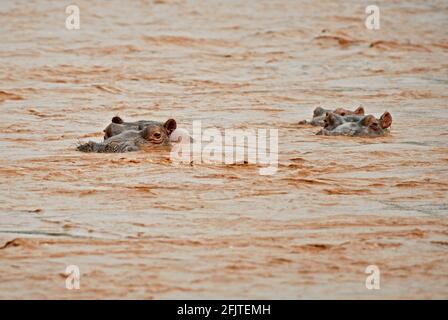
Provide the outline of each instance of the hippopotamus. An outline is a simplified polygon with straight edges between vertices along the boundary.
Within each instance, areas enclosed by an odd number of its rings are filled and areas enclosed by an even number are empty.
[[[324,122],[324,129],[331,131],[342,124],[346,122],[358,122],[366,116],[354,115],[348,115],[342,116],[336,113],[328,112],[325,117]],[[380,125],[382,129],[387,129],[391,126],[392,122],[392,117],[389,112],[385,111],[378,120],[376,119]]]
[[[159,122],[150,120],[141,120],[133,122],[124,122],[122,118],[118,116],[114,116],[112,119],[110,124],[103,130],[104,134],[104,140],[128,130],[134,130],[139,131],[143,129],[149,125],[156,125],[160,124]],[[171,132],[167,133],[170,134]]]
[[[313,113],[313,117],[311,121],[304,120],[299,122],[299,124],[309,124],[315,126],[324,126],[324,122],[327,113],[333,113],[342,116],[354,115],[363,116],[365,112],[363,107],[359,106],[356,110],[352,111],[349,110],[344,108],[337,108],[334,110],[325,109],[321,107],[317,107],[314,111]]]
[[[115,131],[111,129],[113,134],[100,143],[90,141],[77,147],[78,151],[87,152],[110,153],[117,153],[135,151],[148,147],[155,147],[159,146],[163,147],[167,147],[171,145],[170,138],[170,134],[176,129],[177,125],[175,119],[169,119],[164,123],[153,121],[147,121],[144,123],[140,121],[135,123],[126,123],[122,122],[123,127]],[[116,125],[117,123],[113,120],[111,125]]]
[[[363,116],[353,115],[342,116],[331,112],[327,113],[324,122],[324,128],[317,133],[317,135],[337,135],[356,136],[373,137],[384,136],[387,132],[392,123],[392,117],[389,112],[385,111],[379,119],[376,118],[372,115]]]

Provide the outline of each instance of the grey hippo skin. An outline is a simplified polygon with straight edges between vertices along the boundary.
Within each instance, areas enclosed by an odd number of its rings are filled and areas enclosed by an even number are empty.
[[[334,110],[325,109],[321,107],[317,107],[314,111],[312,120],[309,121],[305,120],[299,122],[299,124],[309,124],[315,126],[324,126],[324,122],[327,113],[334,113],[343,116],[354,115],[363,116],[364,114],[364,108],[361,106],[356,109],[357,110],[351,111],[350,110],[343,108],[338,108]]]
[[[317,135],[325,135],[332,136],[339,135],[369,137],[375,137],[384,136],[387,132],[392,123],[392,118],[389,112],[386,111],[379,119],[375,118],[373,115],[361,116],[354,115],[342,116],[331,112],[327,113],[324,122],[324,128],[317,133]]]
[[[112,118],[112,119],[110,124],[103,130],[104,134],[104,140],[128,130],[134,130],[139,131],[143,129],[149,125],[156,125],[160,124],[159,122],[150,120],[141,120],[133,122],[124,122],[121,117],[116,116]]]
[[[107,138],[102,142],[99,143],[91,141],[87,143],[79,145],[77,149],[83,152],[112,153],[119,153],[135,151],[139,150],[144,147],[162,146],[160,147],[170,146],[170,134],[176,129],[177,125],[175,119],[169,119],[163,124],[156,121],[147,121],[144,123],[141,121],[135,122],[139,124],[129,123],[120,128],[121,132],[114,131],[114,135]],[[112,125],[118,124],[113,122]]]

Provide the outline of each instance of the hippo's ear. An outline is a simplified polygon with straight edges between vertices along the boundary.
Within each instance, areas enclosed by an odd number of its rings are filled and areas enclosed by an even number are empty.
[[[354,114],[359,115],[363,115],[365,114],[365,110],[364,110],[363,106],[359,106],[354,112]]]
[[[392,123],[392,117],[390,113],[386,111],[381,116],[379,121],[382,128],[385,129],[390,127]]]
[[[163,125],[166,130],[169,136],[177,127],[177,124],[175,120],[173,119],[169,119]]]
[[[112,119],[112,123],[121,124],[124,122],[121,117],[117,116],[114,116]]]

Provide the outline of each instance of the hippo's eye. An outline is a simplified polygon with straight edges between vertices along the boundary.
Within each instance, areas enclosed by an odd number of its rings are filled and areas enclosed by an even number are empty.
[[[344,116],[346,115],[345,112],[343,112],[339,115]]]
[[[160,138],[161,136],[161,134],[157,132],[155,133],[154,134],[155,139],[156,138]]]

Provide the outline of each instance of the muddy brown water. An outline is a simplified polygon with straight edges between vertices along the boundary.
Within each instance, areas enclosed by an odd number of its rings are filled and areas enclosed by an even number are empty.
[[[81,12],[81,30],[65,30],[65,3],[49,1],[0,1],[0,151],[0,298],[389,298],[448,298],[448,171],[448,117],[447,113],[448,55],[448,5],[446,1],[380,1],[381,30],[369,31],[364,25],[366,1],[133,1],[124,5],[118,1],[77,1]],[[271,176],[260,176],[256,165],[173,165],[165,155],[142,152],[109,155],[78,153],[75,148],[78,141],[101,140],[103,128],[116,113],[129,120],[175,118],[181,127],[191,130],[192,120],[202,120],[203,127],[279,129],[279,171]],[[315,136],[316,128],[296,125],[298,121],[309,118],[317,105],[353,107],[362,104],[368,112],[377,115],[388,109],[394,120],[390,136],[374,139]],[[65,289],[65,267],[76,264],[81,271],[80,290]],[[377,265],[381,272],[381,290],[366,290],[366,266]]]

